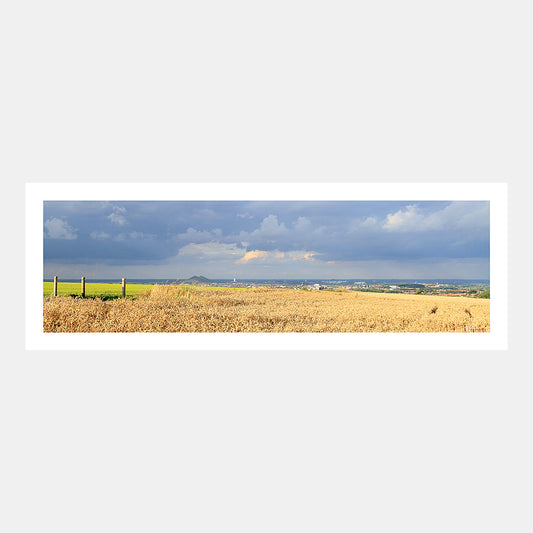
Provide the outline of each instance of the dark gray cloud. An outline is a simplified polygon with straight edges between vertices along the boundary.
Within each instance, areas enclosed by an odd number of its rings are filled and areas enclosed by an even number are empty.
[[[99,265],[105,278],[105,266],[144,265],[144,277],[152,277],[166,265],[177,265],[181,268],[205,269],[222,277],[233,277],[236,267],[253,277],[268,269],[296,278],[306,269],[345,277],[351,268],[364,263],[435,265],[479,264],[480,277],[488,277],[489,251],[489,202],[284,202],[203,202],[183,201],[111,202],[45,202],[43,226],[45,275],[47,267],[55,268],[59,265]]]

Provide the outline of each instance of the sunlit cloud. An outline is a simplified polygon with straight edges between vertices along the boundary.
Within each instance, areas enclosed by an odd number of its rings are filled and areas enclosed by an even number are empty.
[[[274,252],[258,250],[253,250],[246,253],[243,257],[236,261],[236,263],[241,264],[245,264],[252,261],[264,261],[268,259],[279,259],[283,258],[285,254],[282,252],[276,251]]]
[[[263,262],[267,261],[274,262],[307,261],[315,261],[316,252],[309,252],[296,250],[284,252],[277,250],[271,251],[257,250],[248,251],[248,252],[235,263],[243,264],[260,261]]]

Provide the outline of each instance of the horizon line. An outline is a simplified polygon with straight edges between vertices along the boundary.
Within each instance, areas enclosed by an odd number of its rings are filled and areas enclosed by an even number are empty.
[[[243,281],[254,280],[264,281],[275,280],[300,281],[302,280],[317,279],[338,281],[349,280],[413,280],[449,280],[462,281],[466,280],[487,281],[491,278],[459,278],[437,277],[433,278],[407,277],[396,278],[392,277],[377,277],[373,278],[367,277],[351,277],[335,278],[319,277],[297,278],[278,278],[274,277],[264,278],[247,278],[219,277],[207,278],[204,276],[195,276],[197,275],[186,278],[177,278],[165,277],[161,278],[137,277],[123,278],[127,279],[166,280],[173,279],[177,281],[186,281],[192,278],[203,277],[208,280],[232,280],[234,279]],[[121,277],[109,277],[91,277],[93,278],[84,277],[87,279],[116,279],[120,281]],[[67,277],[62,279],[79,279],[82,277],[76,278]],[[49,279],[51,278],[43,278],[43,280]]]

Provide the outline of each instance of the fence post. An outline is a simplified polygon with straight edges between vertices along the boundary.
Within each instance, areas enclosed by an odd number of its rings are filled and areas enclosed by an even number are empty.
[[[57,276],[54,276],[53,292],[53,296],[57,296],[57,288],[58,280]]]
[[[125,298],[126,294],[126,279],[124,278],[122,278],[122,298]]]
[[[81,280],[81,297],[84,298],[85,296],[85,277],[82,277]]]

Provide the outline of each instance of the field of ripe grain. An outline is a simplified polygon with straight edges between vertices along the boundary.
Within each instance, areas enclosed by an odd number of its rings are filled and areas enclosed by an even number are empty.
[[[225,288],[177,287],[158,285],[134,298],[108,300],[60,296],[43,298],[43,327],[45,332],[306,332],[488,332],[490,325],[490,300],[458,297],[372,293],[349,291],[305,291],[294,289],[247,289],[237,290]]]

